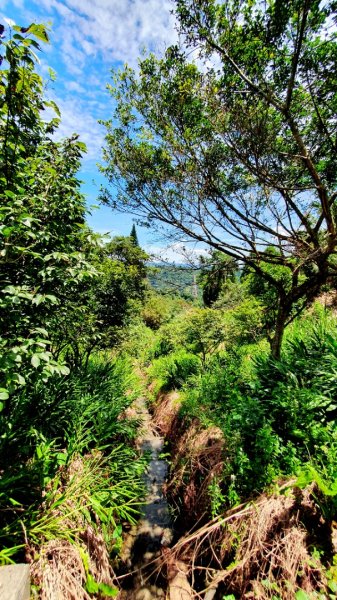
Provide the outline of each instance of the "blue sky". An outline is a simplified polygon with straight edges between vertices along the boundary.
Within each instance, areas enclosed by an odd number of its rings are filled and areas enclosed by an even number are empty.
[[[55,70],[57,77],[56,81],[48,84],[47,95],[56,101],[62,113],[61,135],[66,136],[76,132],[87,145],[88,151],[79,177],[83,180],[83,190],[87,196],[88,206],[96,204],[99,187],[104,181],[96,165],[100,161],[105,129],[98,124],[98,119],[106,119],[112,116],[113,109],[112,100],[105,88],[111,79],[111,69],[127,63],[133,67],[137,67],[137,59],[144,48],[160,53],[177,40],[172,12],[174,3],[169,0],[0,0],[0,19],[12,19],[17,25],[27,26],[32,22],[51,24],[50,45],[44,45],[40,57],[42,73],[48,78],[48,66]],[[102,207],[88,216],[89,226],[101,233],[109,232],[113,235],[129,235],[132,225],[132,217],[127,215],[115,215],[108,207]],[[154,250],[163,244],[138,227],[138,236],[142,245]]]

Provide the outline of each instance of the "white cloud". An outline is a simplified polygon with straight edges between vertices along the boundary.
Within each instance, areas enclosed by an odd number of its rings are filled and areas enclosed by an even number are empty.
[[[174,27],[174,17],[170,14],[174,4],[169,0],[68,0],[67,5],[63,4],[60,0],[41,0],[40,5],[49,11],[56,11],[61,19],[58,34],[62,40],[62,46],[66,62],[72,73],[77,68],[82,68],[85,57],[90,57],[99,53],[103,58],[111,63],[118,61],[127,62],[135,67],[141,49],[145,46],[154,50],[159,50],[176,41],[177,37]]]
[[[101,149],[103,144],[105,131],[102,126],[97,123],[97,119],[91,114],[85,102],[83,102],[77,97],[65,99],[57,97],[54,94],[51,99],[55,101],[61,112],[61,122],[59,127],[55,133],[55,138],[59,139],[70,136],[75,133],[79,135],[79,139],[87,145],[87,153],[83,160],[92,160],[99,161],[101,156]],[[47,120],[56,115],[47,113],[44,118]]]
[[[208,256],[208,252],[206,248],[196,245],[193,241],[193,247],[189,246],[189,241],[184,242],[176,242],[166,246],[162,246],[150,244],[144,246],[145,251],[151,256],[153,260],[160,262],[164,262],[182,264],[189,264],[195,266],[197,265],[201,256]]]
[[[84,87],[77,82],[75,81],[68,81],[65,83],[65,87],[70,91],[74,91],[80,93],[84,93],[85,91]]]

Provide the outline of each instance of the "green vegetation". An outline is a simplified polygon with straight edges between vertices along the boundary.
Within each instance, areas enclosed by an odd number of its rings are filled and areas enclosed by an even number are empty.
[[[177,296],[179,296],[186,300],[192,301],[199,298],[199,290],[197,282],[198,270],[190,268],[186,266],[162,265],[148,267],[148,278],[152,288],[162,294]]]
[[[114,188],[106,190],[103,199],[114,207],[134,213],[152,228],[170,225],[179,235],[208,245],[214,250],[246,265],[272,288],[276,299],[275,317],[270,342],[274,358],[279,358],[284,331],[292,316],[295,304],[300,311],[309,305],[330,276],[335,276],[336,222],[335,128],[336,94],[335,64],[336,32],[329,26],[335,17],[335,3],[302,0],[261,2],[253,0],[219,2],[215,1],[176,0],[177,26],[182,44],[169,47],[161,58],[151,54],[141,59],[137,73],[127,66],[115,75],[110,91],[117,104],[114,118],[106,122],[107,131],[103,171]],[[197,50],[203,65],[199,68],[192,58]],[[279,278],[279,266],[285,275]]]
[[[237,598],[331,600],[337,592],[337,427],[336,214],[335,121],[337,84],[335,79],[336,31],[329,26],[336,15],[335,3],[231,1],[223,3],[177,0],[178,27],[188,49],[169,48],[162,59],[151,55],[141,60],[139,77],[127,67],[117,76],[112,93],[117,98],[116,121],[109,121],[104,172],[120,189],[116,199],[108,191],[104,200],[142,215],[151,227],[157,220],[210,247],[209,257],[201,259],[198,268],[148,265],[149,255],[140,247],[135,225],[129,235],[106,240],[89,230],[85,222],[85,204],[77,174],[85,147],[77,138],[53,140],[61,118],[56,104],[44,100],[43,81],[37,73],[35,52],[49,39],[44,26],[14,27],[9,40],[1,39],[3,61],[0,79],[0,240],[0,564],[29,561],[36,597],[53,589],[57,572],[65,599],[70,588],[74,597],[115,597],[119,591],[113,569],[119,561],[125,527],[136,522],[145,493],[143,477],[147,459],[140,454],[136,441],[140,425],[131,406],[146,386],[155,424],[166,436],[172,454],[166,492],[182,529],[199,526],[175,546],[169,560],[193,557],[191,568],[198,598],[211,583],[220,598]],[[201,59],[217,56],[220,69],[199,69],[187,56],[193,46],[201,47]],[[41,116],[47,106],[56,116],[46,123]]]
[[[1,564],[26,560],[31,563],[32,579],[36,594],[53,592],[61,584],[66,598],[70,588],[77,599],[88,593],[115,596],[118,592],[111,565],[121,546],[123,523],[135,523],[144,493],[142,474],[146,465],[134,444],[138,423],[124,414],[140,390],[130,359],[113,350],[132,315],[139,314],[145,291],[145,254],[136,243],[135,237],[115,238],[105,243],[85,225],[85,201],[76,176],[85,147],[76,137],[56,142],[51,135],[58,126],[60,114],[55,103],[44,101],[42,80],[35,68],[39,43],[48,42],[48,34],[44,26],[34,25],[24,29],[14,25],[9,41],[2,40],[3,68],[1,72],[0,137],[1,242],[0,353],[0,560]],[[47,106],[55,111],[55,118],[48,122],[43,121],[42,112]]]
[[[265,579],[279,594],[276,598],[289,598],[302,589],[301,569],[311,561],[320,575],[307,598],[327,598],[325,582],[328,578],[330,590],[335,590],[334,552],[331,548],[331,534],[337,509],[336,498],[337,466],[336,454],[337,433],[336,426],[337,320],[334,312],[318,303],[309,311],[296,318],[287,330],[281,360],[275,360],[270,354],[262,320],[263,303],[247,294],[246,283],[232,285],[233,297],[229,303],[226,289],[227,308],[202,309],[190,307],[156,331],[152,347],[141,358],[150,364],[148,371],[152,393],[179,390],[179,404],[174,395],[171,406],[164,399],[162,420],[173,423],[167,434],[172,450],[171,473],[167,488],[168,497],[176,507],[179,526],[190,528],[197,520],[201,525],[211,519],[210,531],[219,526],[218,537],[212,539],[212,551],[207,542],[207,524],[195,533],[195,550],[202,569],[211,563],[215,569],[234,570],[236,551],[239,572],[240,560],[247,560],[247,575],[223,589],[236,592],[234,598],[241,598],[246,585],[258,590],[256,598],[270,598],[261,580]],[[283,562],[288,560],[280,550],[281,538],[297,528],[291,516],[296,507],[302,526],[308,528],[308,538],[302,549],[302,567],[282,574]],[[261,523],[253,521],[249,526],[240,518],[227,528],[221,527],[222,519],[229,520],[238,513],[250,514],[250,502],[256,503],[255,515],[258,521],[261,503]],[[256,558],[244,552],[249,527],[252,536],[267,535]],[[270,573],[270,548],[274,547],[268,536],[274,536],[277,572]],[[263,516],[263,506],[269,499],[271,512]],[[213,565],[215,547],[222,559]],[[255,559],[262,568],[257,576]],[[193,537],[186,536],[186,544],[192,544]],[[237,287],[241,285],[245,288],[239,295]],[[258,548],[262,540],[257,537],[255,544]],[[201,576],[196,565],[195,577]],[[155,412],[162,411],[157,402]],[[317,518],[324,529],[322,533]]]

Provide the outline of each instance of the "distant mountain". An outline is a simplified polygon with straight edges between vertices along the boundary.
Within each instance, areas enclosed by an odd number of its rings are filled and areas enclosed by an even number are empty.
[[[199,271],[183,265],[165,265],[152,263],[148,268],[148,279],[153,289],[161,293],[179,296],[191,300],[200,298],[200,291],[197,282],[197,276]]]

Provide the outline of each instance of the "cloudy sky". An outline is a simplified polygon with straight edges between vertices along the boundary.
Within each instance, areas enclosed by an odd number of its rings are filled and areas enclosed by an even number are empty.
[[[105,129],[97,123],[98,119],[106,119],[112,115],[112,101],[105,88],[111,77],[110,71],[126,62],[131,66],[137,66],[137,57],[144,48],[160,53],[168,46],[177,40],[172,13],[173,5],[172,0],[0,0],[0,23],[6,18],[21,26],[26,26],[33,22],[51,24],[50,45],[45,45],[40,56],[42,73],[48,74],[48,67],[52,67],[57,75],[57,81],[48,85],[48,94],[55,99],[62,113],[61,134],[69,135],[76,131],[87,145],[88,151],[81,173],[84,191],[87,195],[88,205],[96,204],[99,185],[103,182],[95,165],[100,159]],[[96,231],[129,234],[132,224],[132,218],[127,216],[116,216],[107,208],[101,208],[88,217],[89,223]],[[155,245],[145,232],[139,231],[140,242]]]

